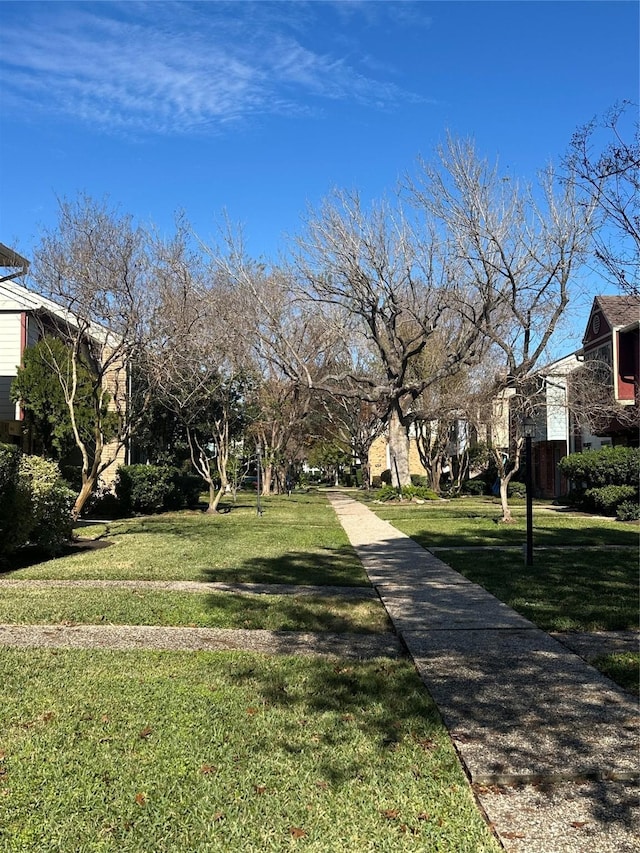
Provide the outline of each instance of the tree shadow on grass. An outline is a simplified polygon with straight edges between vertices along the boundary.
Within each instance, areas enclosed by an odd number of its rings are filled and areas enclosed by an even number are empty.
[[[205,569],[203,573],[206,581],[221,582],[343,586],[356,586],[371,587],[360,563],[355,556],[351,546],[346,545],[311,551],[292,551],[276,556],[253,557],[244,559],[235,566]]]
[[[112,543],[99,539],[79,539],[63,546],[59,552],[53,555],[35,546],[24,546],[15,553],[0,559],[0,575],[21,569],[31,567],[42,563],[83,553],[97,551],[110,547]]]
[[[313,667],[303,664],[299,674],[291,667],[264,667],[249,656],[233,663],[230,675],[236,685],[245,689],[255,703],[257,712],[284,709],[298,722],[296,728],[271,735],[265,749],[295,755],[314,747],[318,778],[333,786],[348,784],[370,772],[370,759],[366,752],[360,757],[359,750],[353,749],[354,729],[370,740],[381,752],[394,750],[407,738],[423,746],[426,751],[435,748],[437,739],[443,740],[442,722],[437,709],[420,683],[410,662],[380,658],[370,661],[350,661],[338,658],[317,659]]]

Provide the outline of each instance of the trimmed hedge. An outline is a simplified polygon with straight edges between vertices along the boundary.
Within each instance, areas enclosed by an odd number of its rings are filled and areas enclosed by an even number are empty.
[[[430,489],[424,486],[407,485],[401,489],[402,498],[406,500],[416,499],[427,500],[439,500],[439,496]],[[375,497],[379,501],[385,502],[399,499],[397,488],[390,485],[384,485],[377,493]]]
[[[560,460],[559,467],[562,473],[568,478],[573,481],[577,489],[587,489],[610,485],[627,485],[637,487],[640,477],[640,449],[627,447],[606,447],[596,451],[587,451],[567,456]]]
[[[571,455],[560,460],[559,467],[562,473],[572,481],[573,489],[567,499],[569,503],[589,511],[621,516],[618,508],[625,504],[622,513],[628,521],[635,513],[633,507],[638,505],[638,485],[640,481],[640,449],[625,447],[607,447],[597,451],[588,451]]]
[[[10,445],[0,445],[0,554],[6,555],[29,543],[38,547],[47,554],[54,554],[60,551],[65,542],[71,538],[72,532],[71,510],[75,499],[75,493],[67,487],[55,463],[37,456],[23,455],[17,447]]]
[[[119,467],[116,480],[116,493],[122,513],[127,515],[134,513],[149,514],[197,506],[203,485],[201,478],[195,475],[182,472],[176,468],[169,466],[162,466],[138,464]]]

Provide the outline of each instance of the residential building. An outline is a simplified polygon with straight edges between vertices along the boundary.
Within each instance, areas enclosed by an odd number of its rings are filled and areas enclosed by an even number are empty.
[[[0,267],[14,269],[12,274],[0,276],[0,442],[18,444],[26,453],[34,450],[32,437],[26,428],[24,414],[17,403],[11,401],[10,390],[26,347],[34,345],[45,334],[55,335],[62,325],[74,325],[73,317],[63,308],[52,301],[30,290],[15,280],[25,274],[28,268],[28,261],[0,243]],[[112,464],[102,473],[102,483],[107,486],[113,483],[118,464],[124,464],[127,458],[127,448],[107,445],[105,452],[114,456]],[[113,369],[104,376],[110,392],[122,395],[123,378],[126,371],[121,363],[114,364]],[[98,326],[93,326],[90,334],[101,340],[104,352],[108,352],[109,332]]]

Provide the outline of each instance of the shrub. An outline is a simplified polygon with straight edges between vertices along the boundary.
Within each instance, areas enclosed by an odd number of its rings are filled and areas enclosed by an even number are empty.
[[[172,466],[138,465],[119,466],[116,481],[116,493],[122,513],[126,515],[133,513],[152,513],[197,506],[203,482],[199,476],[180,471]]]
[[[586,490],[584,494],[587,504],[599,511],[609,515],[615,515],[618,507],[621,503],[630,501],[634,498],[637,498],[637,490],[633,486],[625,485],[610,485]]]
[[[71,510],[75,499],[75,493],[67,487],[56,464],[40,457],[21,454],[18,448],[11,446],[0,446],[0,553],[7,554],[28,543],[34,544],[49,554],[56,554],[72,534]]]
[[[203,481],[200,476],[186,471],[179,471],[176,479],[178,490],[181,496],[181,506],[185,506],[189,508],[196,508],[200,502],[200,497],[203,490]]]
[[[561,472],[573,481],[575,490],[583,490],[610,485],[620,485],[637,486],[640,476],[640,449],[625,447],[606,447],[596,451],[587,451],[567,456],[560,460],[559,465]]]
[[[526,484],[518,481],[510,481],[508,488],[508,493],[509,497],[520,498],[526,498]]]
[[[51,554],[57,553],[65,542],[72,537],[72,521],[71,512],[75,499],[75,494],[64,482],[57,464],[37,456],[24,455],[21,459],[19,473],[22,488],[28,496],[29,514],[29,526],[28,541]]]
[[[636,500],[625,500],[620,503],[617,508],[617,518],[621,521],[632,521],[640,519],[640,503]]]
[[[391,469],[384,469],[380,475],[380,479],[383,485],[391,485]]]
[[[409,500],[415,498],[425,500],[438,500],[439,498],[437,494],[427,487],[410,485],[402,488],[401,493],[403,499]],[[394,500],[398,500],[399,496],[397,488],[390,485],[385,485],[376,493],[376,499],[383,502]]]
[[[0,554],[9,553],[16,548],[26,543],[30,524],[28,502],[20,483],[19,472],[21,454],[17,446],[1,444],[0,449]]]
[[[605,514],[615,515],[621,503],[637,501],[640,476],[640,449],[625,447],[607,447],[597,451],[588,451],[563,458],[559,463],[560,471],[572,480],[572,488],[567,502],[584,510],[601,512]]]
[[[463,494],[472,495],[482,495],[486,493],[487,485],[482,479],[478,478],[464,481],[461,490]]]
[[[413,486],[428,487],[429,485],[428,478],[424,475],[411,474],[411,482]]]

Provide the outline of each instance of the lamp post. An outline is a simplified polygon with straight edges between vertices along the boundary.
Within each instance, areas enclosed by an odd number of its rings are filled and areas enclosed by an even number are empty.
[[[261,445],[258,443],[256,446],[257,468],[257,515],[262,516],[261,497]]]
[[[535,433],[535,422],[533,418],[529,416],[525,416],[523,420],[523,430],[525,438],[526,454],[526,478],[525,482],[526,488],[526,541],[525,566],[533,566],[533,534],[532,473],[532,438]]]

